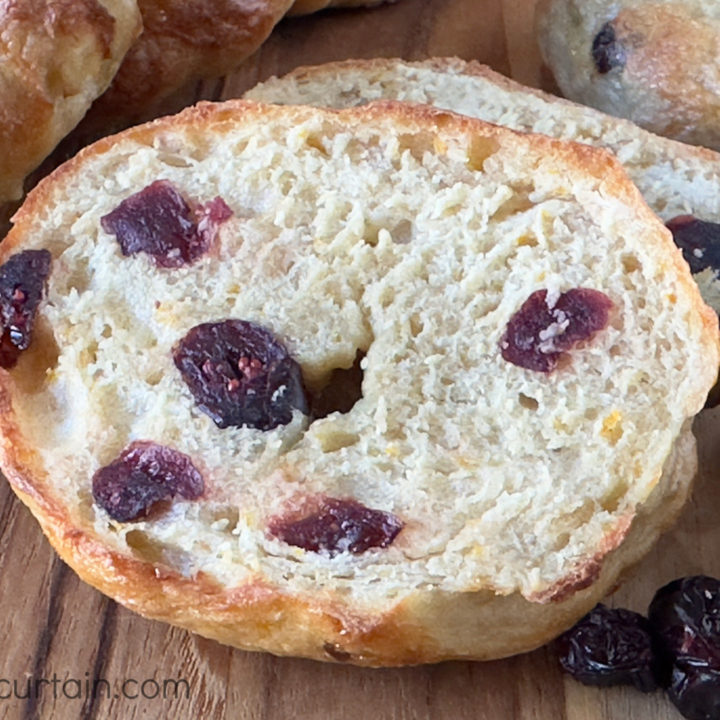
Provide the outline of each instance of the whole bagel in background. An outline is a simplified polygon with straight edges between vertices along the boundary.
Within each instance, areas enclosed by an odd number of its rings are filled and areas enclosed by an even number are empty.
[[[144,27],[142,34],[129,51],[109,89],[94,105],[85,124],[87,135],[92,138],[171,112],[180,110],[184,101],[173,103],[173,95],[195,81],[223,76],[232,71],[261,46],[277,23],[289,12],[295,15],[310,13],[330,7],[353,7],[379,5],[382,0],[138,0]]]
[[[22,196],[24,180],[52,151],[58,143],[82,118],[94,99],[108,87],[129,47],[141,31],[140,15],[135,0],[0,0],[0,169],[0,203],[17,200]]]
[[[562,93],[568,98],[631,120],[653,132],[685,142],[720,150],[720,4],[712,0],[687,0],[683,2],[624,0],[609,3],[602,0],[539,0],[536,17],[539,46],[544,60],[552,71]]]

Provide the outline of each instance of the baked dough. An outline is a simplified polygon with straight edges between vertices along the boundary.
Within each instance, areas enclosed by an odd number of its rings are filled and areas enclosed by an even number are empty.
[[[703,303],[680,253],[614,158],[599,149],[519,133],[425,106],[383,103],[342,111],[233,102],[196,108],[101,141],[55,172],[29,195],[0,251],[0,262],[31,249],[49,251],[52,266],[30,345],[14,368],[0,371],[1,467],[63,558],[84,578],[130,608],[240,647],[369,665],[409,664],[459,657],[486,659],[524,651],[544,643],[587,611],[647,549],[680,509],[697,463],[689,420],[701,408],[718,368],[718,317]],[[178,370],[177,347],[193,327],[230,318],[257,323],[282,340],[315,398],[334,386],[339,371],[355,364],[363,377],[348,406],[328,406],[312,420],[297,409],[277,428],[221,427],[198,405]],[[126,251],[104,218],[161,178],[196,208],[214,207],[217,234],[204,252],[187,264],[170,254],[164,266],[144,252]],[[607,323],[561,358],[552,373],[525,369],[505,359],[508,325],[535,290],[557,298],[578,288],[611,302]],[[94,490],[93,480],[134,444],[149,442],[186,454],[204,479],[204,491],[165,501],[146,516],[115,520]],[[291,541],[282,529],[308,519],[323,497],[391,514],[399,534],[361,549]],[[544,340],[562,335],[563,318],[558,316]],[[241,355],[237,367],[254,367]]]
[[[174,105],[172,96],[190,82],[205,78],[221,76],[234,69],[258,48],[293,4],[292,0],[139,0],[144,32],[130,50],[107,92],[94,104],[83,132],[98,136],[165,113]]]
[[[284,104],[307,104],[339,108],[355,106],[383,98],[433,105],[522,131],[536,132],[567,140],[573,140],[605,148],[615,153],[651,208],[665,221],[684,215],[692,215],[704,221],[720,224],[720,154],[657,136],[629,122],[520,84],[474,61],[467,62],[457,58],[435,58],[416,62],[392,59],[352,60],[298,68],[280,78],[271,78],[248,91],[244,97],[256,101]],[[706,302],[720,314],[720,265],[696,273],[694,277]]]
[[[642,0],[622,0],[610,3],[599,0],[540,0],[537,10],[538,38],[543,58],[552,71],[559,87],[566,97],[631,120],[653,132],[685,142],[720,149],[720,5],[713,0],[654,1]]]
[[[141,30],[140,17],[135,0],[20,0],[0,3],[0,168],[0,204],[22,197],[24,178],[41,163],[57,144],[81,119],[94,99],[106,89],[126,52]]]
[[[110,88],[96,103],[85,126],[85,134],[98,136],[170,112],[177,112],[185,103],[185,97],[176,102],[173,96],[195,81],[222,76],[234,70],[262,44],[278,21],[289,11],[293,14],[306,14],[329,7],[352,7],[381,4],[372,0],[223,0],[139,0],[144,28],[143,33],[130,50]]]

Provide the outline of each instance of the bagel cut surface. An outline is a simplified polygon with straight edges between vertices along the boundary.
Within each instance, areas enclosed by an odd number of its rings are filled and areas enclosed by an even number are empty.
[[[435,109],[387,102],[341,111],[234,102],[202,105],[96,143],[54,173],[29,196],[0,252],[1,263],[32,249],[51,253],[29,345],[1,375],[2,469],[60,554],[84,579],[134,610],[240,647],[369,665],[409,664],[458,657],[487,659],[535,648],[570,625],[609,590],[675,517],[689,490],[696,463],[690,420],[701,409],[719,367],[717,317],[703,302],[679,250],[612,156],[598,149],[515,132]]]

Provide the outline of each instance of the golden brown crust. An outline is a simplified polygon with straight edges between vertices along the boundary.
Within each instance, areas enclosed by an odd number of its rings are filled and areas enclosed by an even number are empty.
[[[223,588],[201,574],[190,579],[130,555],[121,554],[106,547],[90,528],[77,526],[71,508],[63,507],[54,493],[48,472],[19,426],[11,401],[18,391],[10,374],[0,369],[0,451],[2,467],[19,497],[28,505],[58,552],[85,580],[132,609],[150,617],[164,620],[235,646],[368,665],[399,665],[466,657],[485,659],[527,650],[546,642],[588,609],[615,584],[624,567],[640,558],[681,507],[694,470],[692,448],[680,448],[680,469],[672,468],[628,532],[629,517],[609,534],[604,547],[582,568],[573,570],[543,603],[527,601],[518,594],[502,597],[488,591],[457,594],[434,590],[413,592],[390,608],[379,612],[353,610],[319,594],[311,599],[295,597],[257,576],[241,587]],[[14,228],[0,249],[0,262],[11,254],[27,233],[33,216],[51,203],[55,186],[78,172],[87,157],[106,152],[126,140],[148,145],[165,129],[182,129],[200,144],[211,120],[216,134],[240,119],[269,119],[280,113],[301,118],[314,111],[305,107],[289,110],[234,100],[222,105],[203,103],[174,117],[162,119],[94,144],[38,185],[16,216]],[[442,110],[384,101],[358,110],[336,111],[352,127],[374,118],[391,118],[409,129],[442,127],[448,135],[481,132],[485,136],[528,137]],[[561,157],[569,165],[594,175],[606,195],[628,198],[650,225],[659,225],[610,154],[585,146],[568,144],[535,135],[530,141],[543,155]],[[687,277],[688,294],[695,297],[698,310],[705,307],[667,232],[659,231],[665,240],[668,263],[677,263]],[[707,310],[707,320],[714,328],[707,341],[716,352],[716,318]],[[584,589],[580,589],[602,562],[596,582]],[[488,638],[487,627],[502,627],[504,632]],[[700,407],[702,398],[691,399]],[[517,617],[526,620],[518,628]],[[624,536],[626,541],[614,550]]]
[[[189,83],[204,78],[222,75],[232,70],[257,49],[292,4],[291,0],[170,0],[139,0],[143,21],[143,33],[128,53],[110,88],[93,106],[85,126],[101,132],[116,130],[174,109],[171,95]]]
[[[123,55],[140,29],[139,16],[134,2],[123,0],[102,3],[97,0],[25,0],[4,4],[0,16],[0,158],[3,170],[0,180],[0,202],[20,198],[24,177],[45,158],[64,135],[80,120],[94,98],[106,88]]]

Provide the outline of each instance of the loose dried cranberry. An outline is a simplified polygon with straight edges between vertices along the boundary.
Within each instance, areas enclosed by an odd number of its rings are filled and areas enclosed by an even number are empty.
[[[44,291],[45,282],[50,272],[51,256],[47,250],[26,250],[11,256],[0,268],[0,320],[2,324],[2,336],[0,340],[0,367],[11,368],[15,365],[21,352],[29,347],[35,316]]]
[[[146,441],[137,441],[130,444],[114,462],[96,471],[92,481],[94,501],[116,521],[125,522],[136,520],[146,515],[157,501],[171,499],[177,495],[190,500],[197,499],[204,491],[204,479],[189,457],[171,448]]]
[[[294,407],[307,415],[308,405],[300,367],[270,331],[254,323],[241,320],[228,320],[220,322],[202,324],[192,328],[174,349],[174,362],[201,410],[210,416],[219,427],[245,426],[266,430],[290,423]]]
[[[627,54],[624,46],[621,41],[617,38],[615,30],[612,24],[609,22],[604,24],[593,40],[592,49],[592,57],[596,68],[600,74],[605,74],[616,68],[622,68],[626,65],[627,59]]]
[[[665,224],[671,231],[676,245],[682,250],[683,256],[688,263],[692,273],[698,273],[708,268],[720,273],[720,224],[701,220],[691,215],[680,215],[670,220]]]
[[[595,608],[558,639],[557,644],[561,664],[565,671],[584,684],[602,686],[629,684],[644,692],[649,692],[658,687],[654,675],[654,663],[649,622],[642,615],[623,609],[611,609],[599,603]]]
[[[676,580],[659,589],[649,606],[649,618],[657,643],[657,651],[664,667],[664,683],[670,698],[684,716],[690,720],[717,720],[720,716],[720,580],[705,576],[693,576]]]
[[[612,302],[603,292],[585,288],[576,288],[561,294],[553,306],[548,305],[546,289],[532,293],[510,320],[500,343],[502,357],[509,362],[527,369],[548,373],[554,369],[563,353],[582,341],[587,339],[606,326]]]
[[[194,213],[186,201],[168,180],[158,180],[122,201],[116,209],[101,218],[102,227],[107,232],[115,235],[125,256],[143,252],[149,254],[160,267],[177,267],[194,261],[206,251],[216,236],[219,225],[231,216],[232,212],[223,199],[218,197],[204,205],[200,205]]]
[[[385,548],[391,544],[404,525],[398,517],[390,513],[368,508],[356,501],[331,498],[324,498],[317,511],[301,519],[292,521],[280,518],[271,521],[269,528],[270,533],[284,542],[314,552],[326,552],[332,555],[347,551],[357,555],[371,548]]]

